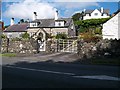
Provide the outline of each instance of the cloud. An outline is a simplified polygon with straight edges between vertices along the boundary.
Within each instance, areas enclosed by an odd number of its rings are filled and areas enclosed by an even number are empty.
[[[37,12],[38,16],[38,18],[49,18],[54,17],[55,8],[48,3],[41,3],[40,0],[25,0],[22,2],[14,3],[10,5],[7,6],[7,10],[3,13],[4,16],[9,17],[19,18],[22,19],[20,18],[29,19],[27,18],[32,19],[33,13],[33,12]]]
[[[89,7],[89,6],[99,6],[97,2],[67,2],[67,3],[62,3],[62,7],[64,5],[65,8],[67,8],[67,9],[75,9],[75,8],[85,8],[85,7]],[[65,5],[64,4],[65,4]]]
[[[39,0],[37,1],[48,2],[119,2],[120,0]],[[23,2],[25,0],[2,0],[2,2]],[[28,1],[30,2],[32,0]]]
[[[97,0],[91,0],[95,2],[73,2],[72,1],[73,0],[68,0],[71,1],[71,2],[67,2],[69,1],[67,0],[66,2],[61,2],[64,0],[50,0],[52,1],[48,0],[16,0],[17,1],[19,2],[15,2],[11,4],[10,3],[7,7],[7,10],[4,12],[3,13],[4,16],[9,18],[13,18],[11,17],[22,19],[20,18],[27,19],[32,19],[33,15],[33,12],[37,12],[38,18],[54,18],[54,14],[56,9],[57,8],[60,14],[59,16],[64,17],[69,17],[75,13],[77,11],[81,11],[85,8],[89,7],[90,6],[98,6],[99,8],[99,4],[95,1],[99,1]],[[74,0],[77,1],[81,1],[79,0]],[[11,1],[11,0],[7,0],[7,1]],[[16,1],[14,0],[12,0],[12,1]],[[83,0],[85,1],[87,0]]]
[[[96,2],[55,2],[58,4],[54,4],[54,8],[55,6],[59,11],[59,9],[64,11],[64,14],[63,12],[62,16],[67,17],[69,17],[73,15],[73,13],[75,13],[77,11],[81,11],[86,8],[92,6],[100,7],[98,6],[100,5]],[[63,7],[64,7],[64,8],[63,9]]]

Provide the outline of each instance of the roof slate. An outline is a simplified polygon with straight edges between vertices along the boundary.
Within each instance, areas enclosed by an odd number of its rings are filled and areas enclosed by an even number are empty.
[[[7,29],[3,31],[5,32],[23,32],[27,31],[27,28],[29,24],[27,23],[20,23],[22,24],[17,24],[10,26],[7,28],[5,28]]]
[[[55,20],[53,19],[37,19],[33,21],[31,21],[31,23],[40,22],[39,28],[40,27],[49,27],[47,28],[52,27],[57,27],[55,25]],[[56,21],[65,21],[65,23],[64,27],[68,27],[70,24],[72,20],[71,18],[61,18],[57,20]],[[61,27],[61,26],[60,25],[60,27]]]
[[[87,10],[86,9],[85,14],[90,14],[95,10]],[[109,9],[103,9],[103,13],[109,14]],[[97,9],[100,11],[101,13],[101,9]]]
[[[53,19],[36,19],[36,20],[29,22],[31,23],[35,23],[40,22],[40,25],[36,28],[51,28],[49,27],[55,28],[56,26],[55,25],[55,20]],[[29,28],[29,23],[20,23],[22,24],[17,24],[10,26],[5,30],[3,31],[6,32],[23,32],[27,31],[27,28]],[[72,20],[71,18],[61,18],[57,20],[56,21],[65,21],[65,23],[64,27],[68,27],[70,24]],[[62,26],[57,26],[57,28],[61,27]],[[34,26],[34,28],[35,28],[35,27]]]

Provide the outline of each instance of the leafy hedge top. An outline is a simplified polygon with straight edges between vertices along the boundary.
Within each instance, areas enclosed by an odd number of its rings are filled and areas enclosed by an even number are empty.
[[[84,27],[88,27],[95,26],[99,26],[109,20],[111,18],[103,18],[101,19],[94,19],[82,20],[76,21],[74,22],[75,24],[76,25]]]

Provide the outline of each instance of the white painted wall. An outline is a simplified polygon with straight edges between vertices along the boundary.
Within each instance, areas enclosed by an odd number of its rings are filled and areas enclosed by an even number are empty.
[[[26,32],[5,32],[2,34],[4,34],[9,38],[14,38],[18,37],[18,39],[21,35],[22,34]]]
[[[120,39],[120,28],[117,27],[120,25],[120,23],[118,23],[118,16],[120,21],[120,11],[119,14],[116,15],[105,23],[104,22],[102,31],[103,39]]]
[[[91,14],[91,16],[88,15],[90,14],[85,14],[87,15],[83,17],[83,20],[90,19],[105,18],[106,18],[110,17],[106,14],[105,13],[102,17],[102,13],[97,9],[95,9]],[[95,15],[96,12],[98,15]]]
[[[60,27],[62,28],[50,28],[52,29],[48,28],[43,28],[45,31],[46,32],[49,34],[51,33],[52,36],[54,36],[58,34],[59,33],[64,33],[68,35],[68,28],[64,28]],[[27,29],[27,31],[30,35],[31,36],[37,32],[40,31],[42,31],[42,29],[38,28],[31,28]]]
[[[68,28],[53,28],[51,29],[52,33],[52,36],[56,36],[58,34],[63,34],[63,33],[67,35],[68,35]]]

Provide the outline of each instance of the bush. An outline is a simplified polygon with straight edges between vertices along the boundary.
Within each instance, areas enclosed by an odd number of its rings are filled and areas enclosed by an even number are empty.
[[[87,33],[82,33],[80,36],[80,38],[87,42],[97,42],[102,38],[99,36],[95,36],[95,34],[91,34],[93,33],[90,34],[88,31]]]
[[[56,39],[67,39],[67,35],[65,34],[57,34],[56,37]]]
[[[26,32],[20,36],[24,39],[29,39],[30,37],[30,35]]]
[[[2,34],[1,33],[0,38],[6,38],[6,35]]]
[[[101,35],[102,33],[102,29],[99,27],[97,27],[94,31],[95,34],[97,34]]]
[[[17,37],[16,38],[12,38],[12,41],[21,41],[22,39]]]

